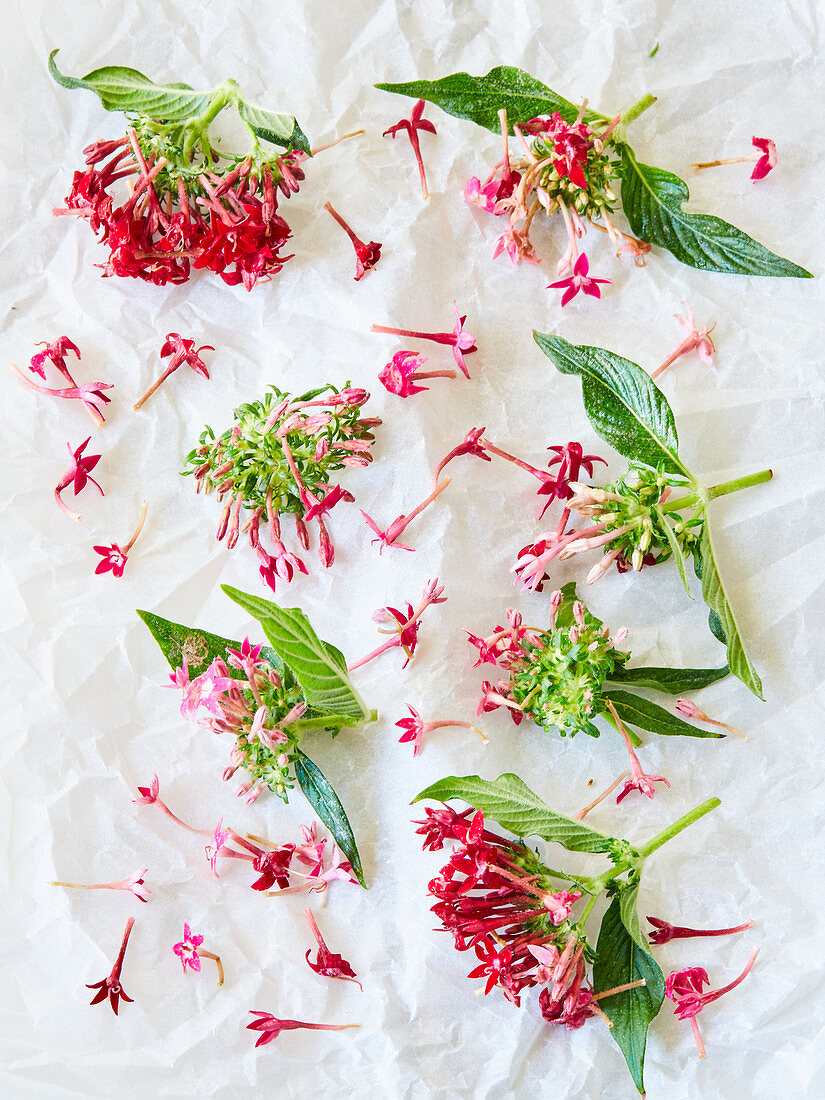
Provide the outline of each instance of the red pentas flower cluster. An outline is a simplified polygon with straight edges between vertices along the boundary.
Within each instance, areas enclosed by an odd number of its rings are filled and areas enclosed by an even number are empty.
[[[497,986],[508,1000],[519,1006],[522,990],[542,986],[539,1002],[544,1020],[575,1030],[593,1016],[602,1015],[597,1000],[617,993],[617,988],[595,995],[586,978],[585,954],[587,945],[570,913],[582,894],[577,890],[557,889],[552,880],[553,876],[527,846],[486,829],[483,813],[470,808],[459,813],[446,806],[435,810],[428,808],[417,832],[424,837],[424,850],[440,851],[446,842],[456,841],[455,853],[428,886],[436,902],[432,909],[460,951],[474,950],[480,963],[467,976],[485,979],[485,995]]]
[[[56,215],[71,214],[87,219],[91,229],[109,249],[109,259],[102,266],[104,276],[133,277],[159,285],[185,283],[194,269],[208,269],[229,285],[242,284],[249,291],[259,279],[272,277],[292,257],[281,252],[292,232],[278,210],[278,198],[296,194],[304,177],[302,152],[293,149],[266,162],[252,156],[230,158],[224,163],[211,145],[196,164],[172,141],[164,138],[152,121],[143,118],[120,139],[94,142],[84,150],[86,169],[76,171],[63,208],[53,210]]]

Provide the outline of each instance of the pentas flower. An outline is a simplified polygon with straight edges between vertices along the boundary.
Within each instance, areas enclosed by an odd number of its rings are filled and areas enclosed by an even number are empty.
[[[137,790],[139,797],[132,800],[134,804],[143,805],[155,805],[167,816],[177,824],[192,833],[204,835],[212,835],[212,830],[194,828],[183,821],[171,811],[167,805],[159,798],[159,780],[156,773],[148,787],[138,786]]]
[[[485,979],[484,995],[498,987],[508,1000],[518,1006],[523,990],[542,984],[540,1004],[545,1021],[579,1028],[588,1018],[600,1014],[596,1001],[625,989],[645,984],[642,980],[595,995],[586,983],[585,948],[571,913],[581,894],[578,890],[558,889],[552,874],[527,846],[486,829],[483,812],[471,809],[459,814],[447,807],[436,810],[427,809],[427,820],[419,823],[425,849],[440,850],[445,842],[457,841],[457,847],[449,861],[429,884],[429,893],[437,900],[432,909],[460,952],[473,949],[480,963],[467,976]]]
[[[89,443],[91,437],[87,437],[85,441],[73,451],[69,443],[67,444],[72,464],[70,468],[63,476],[54,491],[55,500],[64,513],[76,522],[80,522],[82,517],[68,508],[61,496],[62,492],[71,485],[75,496],[84,489],[90,481],[97,489],[101,496],[105,495],[101,486],[91,475],[91,471],[96,467],[102,455],[92,455],[84,456],[83,452]]]
[[[160,352],[161,358],[171,357],[170,361],[159,378],[155,381],[141,398],[132,406],[137,411],[156,391],[170,375],[182,365],[187,364],[195,373],[209,380],[209,372],[199,354],[205,350],[216,350],[210,345],[204,345],[196,349],[194,340],[182,337],[179,333],[168,333]]]
[[[756,162],[750,178],[754,183],[765,178],[777,164],[777,155],[776,146],[773,140],[768,138],[759,138],[755,136],[752,139],[752,144],[757,151],[753,155],[722,159],[691,164],[695,172],[717,166],[739,163]]]
[[[666,980],[665,987],[666,996],[675,1003],[675,1015],[680,1019],[690,1019],[700,1059],[706,1057],[706,1052],[696,1019],[697,1015],[708,1005],[734,989],[742,982],[749,973],[759,953],[759,949],[755,949],[741,974],[727,985],[719,989],[702,992],[702,986],[710,983],[707,973],[702,967],[694,967],[672,972]]]
[[[651,378],[655,379],[660,375],[673,363],[682,356],[695,350],[700,360],[707,366],[714,367],[713,354],[715,350],[714,344],[710,338],[710,333],[715,327],[715,323],[710,329],[697,327],[691,308],[686,306],[686,318],[676,313],[675,317],[687,334],[684,338],[658,368],[651,373]]]
[[[113,890],[121,890],[131,893],[139,900],[144,903],[148,901],[151,892],[145,884],[146,867],[135,872],[124,880],[100,884],[81,884],[69,882],[53,881],[49,884],[69,888],[76,888],[88,890],[98,890],[102,889]]]
[[[454,300],[453,307],[456,318],[456,324],[454,330],[450,333],[441,332],[433,333],[411,330],[407,330],[376,324],[371,325],[371,331],[381,333],[403,336],[408,338],[429,340],[442,345],[450,346],[457,365],[464,375],[469,379],[469,375],[464,356],[478,350],[473,336],[463,328],[467,315],[459,315],[457,305]]]
[[[25,385],[38,393],[69,400],[79,400],[90,412],[98,424],[102,425],[106,421],[102,411],[111,400],[103,391],[113,388],[113,384],[98,382],[84,384],[80,386],[73,384],[67,387],[57,389],[38,385],[21,372],[13,363],[12,368]]]
[[[261,1032],[255,1044],[256,1048],[271,1042],[284,1030],[306,1029],[334,1031],[360,1027],[360,1024],[336,1025],[310,1023],[287,1019],[278,1019],[270,1013],[260,1011],[250,1010],[250,1014],[259,1018],[245,1026],[249,1029]]]
[[[611,284],[613,280],[589,276],[589,262],[586,254],[582,253],[576,259],[571,276],[549,284],[547,289],[564,289],[561,301],[562,308],[567,304],[581,291],[590,296],[601,298],[600,284]]]
[[[45,365],[48,361],[56,368],[71,386],[76,386],[76,382],[72,376],[66,363],[66,357],[72,351],[79,361],[82,356],[78,348],[65,334],[52,343],[45,341],[39,341],[36,346],[45,345],[45,349],[31,357],[29,370],[46,380]]]
[[[747,740],[746,735],[736,728],[727,723],[712,719],[691,700],[684,698],[678,698],[674,709],[684,717],[723,728],[743,740]]]
[[[405,131],[408,135],[419,170],[422,194],[425,199],[429,198],[425,170],[421,154],[418,130],[436,134],[436,127],[422,116],[426,105],[423,99],[417,101],[412,110],[410,119],[401,119],[398,123],[384,131],[382,136],[390,136],[394,139],[399,132]]]
[[[114,543],[108,546],[98,545],[93,546],[94,551],[103,559],[96,566],[95,573],[100,574],[111,571],[114,577],[118,578],[122,577],[128,558],[129,553],[142,532],[147,513],[147,504],[143,502],[138,524],[129,540],[124,547]]]
[[[654,930],[648,933],[650,942],[657,945],[666,943],[673,939],[723,936],[739,933],[753,927],[753,921],[748,921],[734,927],[705,930],[673,925],[661,919],[648,916],[647,920],[652,925]]]
[[[304,910],[304,915],[317,942],[318,948],[315,963],[310,958],[311,950],[307,950],[305,958],[310,968],[320,975],[353,982],[363,988],[350,964],[339,954],[331,952],[324,941],[311,910],[308,908]]]
[[[201,972],[201,956],[215,961],[218,972],[218,986],[222,986],[224,982],[224,973],[221,958],[215,954],[203,948],[204,936],[197,934],[193,934],[188,923],[184,923],[184,931],[183,940],[173,945],[173,952],[180,959],[184,974],[188,968],[195,972]]]
[[[370,397],[364,389],[348,387],[340,392],[330,385],[293,398],[272,386],[263,400],[241,405],[235,412],[235,424],[217,438],[208,426],[200,436],[200,445],[186,456],[184,474],[193,474],[197,492],[214,493],[223,506],[216,536],[232,550],[244,532],[259,561],[261,577],[274,591],[278,582],[308,571],[302,560],[285,548],[281,526],[282,515],[294,515],[297,537],[304,550],[310,546],[309,522],[317,525],[319,558],[326,569],[334,562],[334,549],[327,525],[329,511],[338,503],[355,499],[344,487],[329,484],[333,474],[345,467],[364,467],[371,462],[372,429],[381,423],[380,419],[361,417],[361,407]],[[268,552],[262,542],[262,528],[267,531],[273,552]],[[242,510],[248,514],[242,525]]]
[[[126,951],[133,926],[136,921],[131,916],[127,921],[119,952],[109,976],[97,983],[87,984],[86,988],[98,990],[90,1004],[93,1005],[105,1001],[108,997],[113,1013],[118,1014],[119,1003],[120,999],[131,1003],[133,999],[126,994],[121,984],[121,973]]]
[[[404,718],[396,722],[396,726],[405,731],[399,739],[399,743],[406,743],[411,742],[413,746],[413,756],[417,756],[423,747],[422,742],[424,736],[436,729],[451,727],[459,727],[471,730],[481,739],[484,744],[489,743],[488,738],[476,727],[470,723],[456,720],[447,720],[431,722],[426,722],[422,720],[419,714],[411,705],[406,704],[410,714],[410,718]]]
[[[396,548],[413,552],[414,548],[400,543],[398,540],[410,523],[428,507],[448,486],[451,482],[451,478],[447,477],[441,483],[436,485],[432,492],[418,505],[410,512],[395,519],[386,529],[382,530],[375,521],[365,512],[361,509],[361,514],[376,536],[371,542],[379,544],[379,553],[386,547]]]
[[[380,259],[382,244],[371,240],[367,243],[361,241],[340,214],[332,206],[328,201],[323,207],[344,230],[354,246],[356,258],[356,268],[355,281],[360,281],[368,271],[375,267]]]
[[[204,725],[217,734],[230,734],[233,739],[229,765],[223,772],[224,781],[230,781],[239,769],[243,769],[250,778],[237,789],[237,795],[250,804],[268,788],[286,801],[293,782],[293,767],[302,733],[301,720],[308,707],[298,680],[286,664],[277,669],[261,656],[261,646],[253,647],[246,638],[240,650],[226,649],[226,659],[217,656],[198,677],[191,678],[185,656],[181,666],[170,676],[171,684],[182,692],[181,714],[189,720]]]
[[[357,662],[349,666],[349,671],[353,671],[393,648],[400,647],[405,654],[406,659],[402,667],[406,667],[414,655],[417,644],[420,627],[420,618],[429,606],[446,602],[447,597],[442,595],[444,590],[436,578],[428,582],[423,591],[419,606],[414,610],[411,604],[407,603],[405,612],[389,606],[374,612],[373,618],[377,623],[386,624],[384,628],[379,627],[379,632],[393,635],[388,641]]]
[[[649,798],[653,798],[655,793],[654,783],[662,782],[669,788],[671,783],[662,776],[645,775],[634,749],[630,737],[613,704],[610,700],[606,698],[605,705],[615,726],[623,738],[628,753],[630,765],[630,774],[616,800],[617,805],[632,791],[637,790]]]
[[[478,177],[472,177],[465,186],[465,200],[496,216],[507,215],[508,225],[495,244],[494,258],[506,250],[513,264],[523,260],[535,264],[540,262],[529,235],[537,215],[559,213],[566,226],[568,245],[558,264],[558,275],[570,277],[551,286],[565,290],[561,305],[565,305],[581,290],[594,297],[601,297],[600,285],[611,281],[590,277],[587,258],[579,250],[579,242],[587,231],[587,222],[608,235],[620,260],[622,252],[629,252],[637,263],[642,263],[650,245],[618,230],[610,218],[617,197],[612,187],[617,175],[617,161],[608,150],[620,118],[585,121],[584,104],[575,120],[567,121],[557,112],[511,127],[520,148],[517,156],[511,155],[509,144],[510,129],[506,110],[499,110],[503,155],[483,184]]]
[[[383,367],[378,376],[382,384],[389,392],[403,398],[427,391],[430,387],[414,385],[418,380],[434,378],[456,378],[455,370],[424,371],[420,369],[428,359],[412,351],[400,351],[393,356],[390,362]]]
[[[302,826],[303,844],[274,845],[263,838],[250,835],[244,837],[230,829],[215,837],[216,848],[207,845],[206,853],[214,870],[217,858],[229,858],[248,862],[259,877],[250,886],[267,897],[279,897],[297,893],[324,892],[333,881],[341,881],[358,885],[351,864],[345,858],[335,843],[328,852],[326,839],[317,840],[315,824],[310,827]]]

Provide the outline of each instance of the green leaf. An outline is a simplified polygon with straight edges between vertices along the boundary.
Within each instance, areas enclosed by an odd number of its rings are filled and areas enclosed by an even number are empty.
[[[710,525],[706,518],[703,528],[699,548],[694,557],[697,575],[701,578],[703,599],[711,610],[710,624],[712,632],[726,643],[728,664],[732,673],[736,676],[759,698],[763,700],[762,684],[746,653],[733,612],[728,602],[715,561]]]
[[[280,146],[299,149],[311,156],[311,148],[308,140],[294,116],[267,111],[252,104],[239,95],[236,104],[239,116],[253,131],[257,137]]]
[[[447,777],[433,784],[417,795],[413,802],[429,799],[444,801],[457,797],[491,818],[510,831],[521,837],[533,835],[563,845],[567,850],[594,853],[608,851],[614,839],[553,811],[515,774],[505,773],[493,781],[486,781],[477,776]]]
[[[211,633],[172,622],[148,611],[138,610],[137,614],[147,626],[170,666],[174,669],[182,667],[182,657],[186,658],[190,676],[200,675],[216,658],[226,659],[226,648],[240,649],[241,643]],[[269,647],[264,647],[261,655],[277,669],[282,668],[282,661],[275,651]],[[242,677],[244,673],[230,668],[230,674]]]
[[[689,200],[689,188],[681,178],[662,169],[640,163],[629,145],[621,144],[622,179],[621,192],[623,210],[634,234],[645,241],[666,248],[682,263],[704,270],[760,276],[774,276],[808,278],[813,277],[807,270],[775,254],[732,225],[712,215],[686,213],[681,207]]]
[[[354,834],[343,806],[331,785],[316,764],[298,749],[294,761],[296,778],[305,796],[334,838],[338,846],[351,864],[353,872],[361,885],[366,889],[366,884]]]
[[[664,975],[655,960],[629,933],[622,919],[621,906],[624,894],[634,894],[633,903],[635,913],[635,890],[627,890],[613,900],[602,921],[596,950],[597,956],[593,968],[594,989],[598,993],[641,979],[646,980],[646,985],[599,1000],[599,1005],[613,1024],[610,1032],[623,1054],[638,1091],[644,1095],[644,1061],[648,1027],[660,1010],[665,994]]]
[[[644,370],[634,363],[602,348],[572,344],[558,336],[534,332],[534,341],[562,374],[579,375],[582,380],[582,394],[586,413],[597,433],[610,445],[626,458],[639,460],[655,468],[693,478],[678,458],[678,439],[673,413],[666,399]]]
[[[709,669],[686,669],[655,667],[647,667],[627,668],[618,665],[610,675],[609,681],[657,691],[672,695],[680,695],[701,689],[729,675],[730,671],[728,667]]]
[[[375,88],[431,102],[453,116],[472,121],[496,133],[500,133],[499,110],[506,109],[510,129],[515,124],[522,124],[539,115],[547,115],[557,111],[567,122],[574,122],[578,115],[578,108],[523,70],[509,66],[497,66],[484,76],[475,77],[465,72],[456,73],[434,81],[418,80],[406,83],[378,83]]]
[[[666,517],[660,508],[656,507],[655,512],[660,522],[660,526],[663,530],[667,539],[672,555],[676,563],[681,581],[689,599],[695,599],[691,593],[689,583],[687,578],[684,554],[679,544],[673,529],[667,521]]]
[[[606,689],[603,693],[604,697],[612,702],[621,720],[634,725],[644,730],[661,735],[679,735],[706,738],[719,738],[723,735],[693,726],[654,703],[625,691]]]
[[[137,69],[121,66],[107,66],[92,71],[82,78],[64,76],[57,68],[54,58],[59,50],[55,49],[50,53],[48,64],[50,75],[63,87],[71,89],[81,88],[95,92],[106,110],[141,114],[157,120],[179,122],[204,112],[210,103],[213,92],[199,93],[181,83],[157,85]]]
[[[304,612],[297,608],[281,608],[271,602],[224,585],[221,589],[235,602],[259,621],[274,650],[296,675],[308,702],[326,713],[357,717],[361,720],[372,720],[371,714],[357,694],[350,680],[345,659],[338,649],[318,638]]]

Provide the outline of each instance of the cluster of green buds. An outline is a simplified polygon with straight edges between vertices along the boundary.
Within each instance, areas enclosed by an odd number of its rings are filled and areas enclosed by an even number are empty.
[[[562,736],[572,736],[581,731],[597,738],[600,732],[592,720],[605,709],[602,693],[602,683],[613,678],[629,658],[629,654],[616,648],[627,636],[627,628],[621,628],[612,639],[610,629],[588,611],[575,596],[574,585],[567,585],[563,591],[554,592],[551,599],[550,628],[545,630],[524,627],[519,617],[511,617],[509,630],[500,630],[489,639],[479,639],[471,634],[471,642],[479,647],[482,658],[509,671],[509,680],[500,682],[496,690],[485,680],[478,713],[506,706],[517,725],[526,715],[547,730],[557,729]]]
[[[575,210],[579,216],[593,218],[600,217],[605,210],[612,211],[616,198],[610,182],[617,177],[616,163],[605,150],[604,139],[581,119],[572,125],[568,124],[556,113],[548,119],[536,121],[534,125],[543,124],[530,146],[536,161],[532,169],[538,195],[549,214],[559,203]]]
[[[289,582],[297,571],[308,572],[302,560],[284,548],[279,516],[293,514],[298,538],[304,550],[310,546],[308,523],[314,520],[318,526],[320,559],[326,568],[334,561],[334,549],[323,517],[339,500],[352,501],[353,495],[339,485],[330,485],[330,474],[345,467],[365,467],[371,460],[372,431],[381,420],[361,417],[360,408],[370,398],[366,390],[346,387],[343,391],[327,386],[293,397],[272,386],[263,399],[245,404],[235,410],[235,423],[218,437],[208,426],[200,436],[199,445],[186,456],[183,474],[194,476],[197,491],[213,492],[224,505],[216,537],[234,548],[243,530],[258,556],[262,578],[274,591],[277,578]],[[266,522],[274,553],[270,554],[260,545],[260,522]],[[249,513],[241,528],[241,510]]]

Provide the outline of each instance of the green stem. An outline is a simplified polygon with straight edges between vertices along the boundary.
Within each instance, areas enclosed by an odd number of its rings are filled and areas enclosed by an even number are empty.
[[[664,504],[658,505],[659,510],[664,513],[676,512],[688,507],[692,506],[697,502],[698,498],[695,494],[691,494],[669,501]]]
[[[622,115],[621,120],[623,125],[627,125],[631,123],[656,102],[657,97],[649,93],[648,92],[626,111]]]
[[[696,821],[720,805],[720,798],[710,798],[679,819],[638,849],[640,855],[644,859]]]
[[[707,499],[711,500],[771,480],[773,473],[771,469],[766,469],[744,477],[721,483],[706,490]]]
[[[596,902],[601,895],[603,890],[598,893],[590,896],[582,913],[576,920],[576,924],[583,927],[589,917],[592,910]]]

